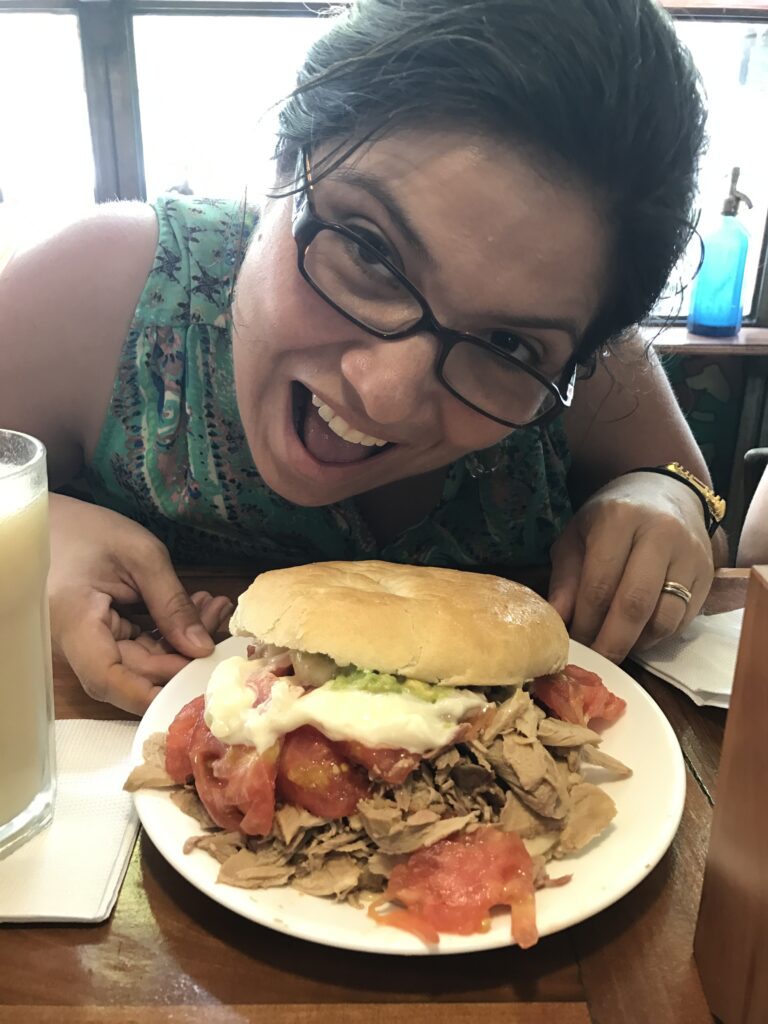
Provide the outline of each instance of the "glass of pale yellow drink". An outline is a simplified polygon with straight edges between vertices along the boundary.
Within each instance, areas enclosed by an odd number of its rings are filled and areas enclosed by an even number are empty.
[[[34,438],[21,433],[0,429],[0,858],[47,826],[52,819],[55,787],[51,649],[46,584],[49,562],[48,505],[45,447]]]

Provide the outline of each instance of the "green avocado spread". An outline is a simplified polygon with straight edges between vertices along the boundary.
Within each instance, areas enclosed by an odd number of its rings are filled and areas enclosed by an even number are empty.
[[[433,703],[458,694],[457,689],[435,685],[422,681],[364,669],[351,668],[344,671],[329,681],[326,685],[335,690],[355,690],[378,694],[394,693],[399,694],[406,694],[429,703]]]

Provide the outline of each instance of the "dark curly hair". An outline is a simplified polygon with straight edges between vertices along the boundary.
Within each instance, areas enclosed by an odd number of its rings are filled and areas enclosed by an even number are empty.
[[[319,178],[345,160],[362,142],[404,127],[463,128],[512,142],[555,179],[589,189],[612,231],[611,275],[600,306],[583,339],[579,355],[582,361],[648,315],[691,236],[698,161],[704,144],[705,114],[697,72],[670,19],[653,0],[357,0],[311,48],[299,73],[297,87],[281,107],[276,157],[281,175],[294,175],[300,149],[331,143],[331,152],[316,173]]]

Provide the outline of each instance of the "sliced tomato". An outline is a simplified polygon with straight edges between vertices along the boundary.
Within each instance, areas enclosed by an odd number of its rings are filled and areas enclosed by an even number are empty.
[[[271,829],[275,806],[275,788],[279,743],[262,755],[250,746],[225,744],[213,735],[205,721],[205,696],[201,695],[190,702],[178,713],[168,730],[166,745],[166,769],[174,780],[182,785],[193,776],[198,795],[213,821],[222,828],[241,831],[248,835],[267,835]],[[268,700],[281,668],[277,665],[277,672],[264,669],[256,670],[247,681],[254,693],[254,706]]]
[[[379,923],[398,928],[416,936],[428,945],[439,945],[439,933],[427,916],[420,914],[413,910],[398,908],[391,909],[382,914],[378,911],[381,906],[390,902],[390,898],[386,894],[370,903],[367,913]]]
[[[473,832],[446,838],[427,848],[419,849],[392,871],[384,897],[371,906],[369,912],[377,921],[410,931],[431,943],[437,942],[440,932],[467,934],[485,931],[490,927],[490,911],[494,906],[509,905],[511,909],[513,938],[523,949],[532,946],[538,939],[535,915],[535,904],[532,860],[520,838],[515,832],[502,832],[492,827],[482,827]],[[396,901],[406,908],[382,914],[379,909],[383,900]]]
[[[190,757],[190,744],[193,732],[198,720],[204,712],[205,698],[202,694],[188,703],[179,711],[170,726],[167,733],[165,762],[166,770],[176,783],[182,785],[194,774]]]
[[[275,804],[275,784],[279,743],[261,755],[251,746],[226,744],[214,737],[201,715],[195,728],[191,743],[191,759],[196,790],[200,799],[213,821],[223,829],[240,831],[247,835],[267,835],[271,829]]]
[[[243,816],[241,811],[226,795],[227,779],[217,776],[214,770],[215,763],[223,758],[228,747],[212,734],[201,714],[193,732],[190,747],[190,754],[196,790],[200,799],[213,821],[222,828],[229,830],[239,830]]]
[[[420,754],[410,752],[403,748],[372,748],[355,741],[341,741],[334,744],[337,750],[346,758],[354,764],[359,765],[366,769],[370,777],[394,785],[401,785],[418,766],[422,759]]]
[[[322,733],[310,726],[304,726],[284,736],[277,774],[277,792],[284,802],[304,808],[310,812],[324,818],[338,818],[353,814],[359,801],[367,795],[370,789],[370,782],[362,769],[349,763]]]
[[[280,744],[276,743],[263,754],[259,754],[255,748],[243,745],[229,746],[223,756],[211,765],[215,778],[225,780],[224,799],[239,809],[243,816],[238,829],[247,835],[267,835],[271,830],[275,807],[275,787]]]
[[[595,719],[613,722],[622,714],[626,706],[626,702],[606,688],[599,675],[574,665],[567,665],[563,671],[553,675],[540,677],[534,681],[533,690],[536,697],[560,719],[576,724],[588,725]]]

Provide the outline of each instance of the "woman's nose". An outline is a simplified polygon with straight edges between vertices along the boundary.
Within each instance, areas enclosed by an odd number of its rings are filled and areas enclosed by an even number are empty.
[[[395,341],[373,339],[364,345],[347,350],[342,357],[341,366],[342,374],[357,394],[369,419],[382,424],[404,421],[423,408],[431,386],[436,381],[435,370],[437,342],[431,334],[417,334]]]

